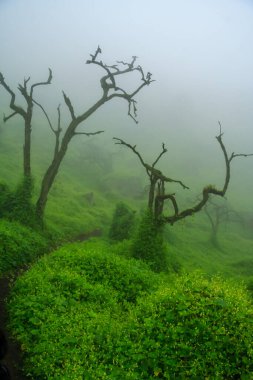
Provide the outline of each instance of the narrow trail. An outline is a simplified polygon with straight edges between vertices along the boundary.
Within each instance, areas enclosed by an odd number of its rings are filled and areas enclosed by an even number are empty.
[[[6,299],[8,298],[10,290],[10,285],[13,280],[13,276],[4,276],[0,278],[0,327],[3,332],[4,333],[8,343],[8,351],[7,355],[1,363],[5,364],[10,372],[12,380],[22,380],[29,379],[22,372],[23,363],[22,360],[22,355],[20,347],[16,341],[14,341],[10,333],[7,328],[8,320],[8,315],[6,307]]]

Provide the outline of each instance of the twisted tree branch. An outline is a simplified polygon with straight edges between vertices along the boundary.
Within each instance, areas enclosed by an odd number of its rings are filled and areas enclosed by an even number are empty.
[[[101,60],[97,60],[98,55],[102,52],[99,45],[94,55],[91,54],[91,59],[86,61],[87,64],[95,64],[99,66],[106,71],[106,75],[102,77],[100,81],[101,87],[103,91],[103,98],[108,101],[116,97],[124,98],[128,103],[128,114],[137,124],[137,112],[136,101],[134,97],[143,87],[150,84],[153,80],[151,79],[152,75],[149,71],[145,77],[145,75],[141,66],[135,66],[137,56],[133,56],[130,63],[122,61],[117,61],[117,64],[111,65],[107,65]],[[134,71],[140,72],[142,82],[133,92],[129,93],[124,90],[117,85],[116,81],[116,77]],[[109,94],[110,89],[113,93]]]

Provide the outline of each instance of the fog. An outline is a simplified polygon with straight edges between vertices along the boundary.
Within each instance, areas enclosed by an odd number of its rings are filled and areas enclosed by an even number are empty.
[[[203,185],[221,180],[224,170],[223,157],[214,137],[219,133],[218,120],[222,123],[225,142],[230,152],[245,153],[253,152],[252,124],[253,120],[253,55],[252,51],[253,33],[253,2],[244,0],[152,0],[125,1],[71,0],[38,1],[30,0],[0,0],[0,43],[1,47],[0,70],[13,90],[23,78],[31,76],[32,83],[47,79],[49,66],[53,71],[53,84],[36,90],[36,99],[42,103],[51,115],[56,117],[56,106],[63,102],[61,90],[65,91],[70,98],[77,113],[84,111],[102,95],[99,80],[103,72],[100,68],[85,64],[99,44],[102,50],[101,59],[108,64],[114,64],[117,60],[130,61],[132,56],[136,55],[145,72],[150,71],[155,81],[141,91],[136,98],[138,102],[138,126],[127,115],[127,102],[117,100],[103,106],[83,127],[88,131],[103,129],[107,132],[97,138],[112,145],[111,138],[115,135],[137,145],[145,156],[158,151],[164,141],[169,151],[162,164],[165,171],[168,167],[171,172],[166,174],[183,179],[182,175],[192,175],[190,186],[194,186],[194,177],[203,176]],[[233,187],[232,198],[242,198],[241,207],[252,209],[253,203],[249,199],[253,189],[252,172],[253,161],[249,158],[233,164]],[[6,112],[9,99],[4,90],[0,89],[0,110]],[[128,81],[128,85],[135,87],[138,79],[134,74]]]

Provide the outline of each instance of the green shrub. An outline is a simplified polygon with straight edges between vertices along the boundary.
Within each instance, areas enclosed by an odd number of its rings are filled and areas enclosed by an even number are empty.
[[[14,193],[9,189],[8,185],[4,183],[0,183],[0,216],[1,218],[9,216],[14,207],[16,202]]]
[[[109,371],[97,365],[111,357],[113,348],[119,337],[131,309],[136,303],[138,297],[149,293],[159,285],[159,276],[153,273],[143,264],[133,259],[129,260],[110,253],[110,248],[105,244],[93,242],[79,244],[70,244],[41,259],[15,283],[9,305],[11,327],[20,342],[25,353],[27,370],[35,379],[101,379]]]
[[[26,225],[31,226],[36,225],[35,210],[34,206],[32,203],[33,183],[33,179],[29,177],[24,177],[17,187],[14,194],[15,196],[15,205],[12,211],[12,219],[16,220]]]
[[[176,278],[174,282],[168,286],[163,285],[150,294],[143,292],[144,287],[150,293],[150,286],[143,286],[137,304],[131,302],[128,309],[121,307],[122,295],[122,286],[117,286],[109,281],[115,277],[115,257],[107,252],[107,261],[103,261],[99,252],[106,253],[106,248],[96,243],[93,248],[90,244],[81,249],[76,245],[70,245],[66,261],[64,253],[67,249],[62,249],[52,255],[41,260],[15,284],[9,306],[12,328],[20,341],[26,354],[26,369],[36,379],[104,380],[179,379],[251,379],[253,374],[253,345],[252,340],[253,328],[252,324],[253,308],[243,286],[226,281],[216,277],[209,280],[199,274],[185,275]],[[139,275],[150,276],[151,282],[158,284],[159,277],[146,270],[142,273],[137,263],[138,275],[136,273],[135,263],[127,264],[125,259],[119,258],[127,274],[130,267],[134,270],[132,277],[128,273],[128,280]],[[92,279],[91,270],[86,275],[85,266],[80,263],[92,254],[97,264],[92,266],[96,279]],[[121,281],[121,272],[117,281]],[[71,264],[71,255],[74,259]]]
[[[159,272],[167,269],[166,249],[163,237],[163,227],[157,224],[152,215],[148,209],[144,215],[141,221],[136,235],[134,239],[132,249],[133,253],[133,257],[143,260],[149,263],[150,267],[155,271]]]
[[[38,233],[29,228],[22,225],[17,222],[13,222],[4,220],[0,220],[0,273],[2,273],[14,269],[31,262],[37,257],[48,250],[48,241],[42,236]]]
[[[109,232],[109,238],[115,241],[121,241],[125,239],[130,239],[134,224],[134,217],[135,215],[133,211],[129,209],[129,207],[122,202],[119,202],[116,206],[113,216],[113,217]]]
[[[39,223],[35,215],[35,208],[32,203],[33,181],[31,178],[25,178],[17,185],[17,188],[12,192],[6,184],[0,184],[0,217],[5,218],[12,220],[17,221],[25,225],[33,227],[38,227]]]
[[[113,361],[121,368],[126,368],[137,375],[132,379],[149,379],[158,377],[164,379],[233,379],[237,378],[248,379],[253,378],[253,327],[252,323],[253,307],[247,295],[244,287],[224,281],[217,277],[209,280],[198,274],[180,276],[172,287],[159,290],[148,298],[142,300],[136,311],[135,318],[130,323],[128,334],[119,340],[118,352],[127,352],[124,358],[120,356]]]

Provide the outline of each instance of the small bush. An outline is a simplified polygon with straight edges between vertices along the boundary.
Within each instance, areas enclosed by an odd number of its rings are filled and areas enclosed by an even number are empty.
[[[46,239],[38,233],[27,227],[23,226],[17,222],[12,222],[4,220],[0,220],[0,273],[2,273],[14,269],[31,262],[40,255],[48,250],[48,243]]]
[[[114,212],[112,221],[111,226],[109,232],[109,238],[112,240],[117,241],[121,241],[125,239],[130,239],[134,224],[134,219],[135,215],[133,211],[128,208],[123,202],[121,202],[117,204]]]
[[[0,184],[0,217],[5,218],[11,220],[17,221],[25,225],[32,227],[39,227],[39,222],[36,217],[35,212],[35,208],[32,203],[33,181],[31,178],[26,178],[25,176],[14,191],[11,191],[6,184]]]
[[[166,248],[163,237],[163,227],[157,224],[152,215],[149,209],[144,215],[141,221],[136,235],[133,241],[132,252],[133,250],[133,257],[146,261],[154,271],[158,272],[167,270]]]
[[[15,197],[14,193],[10,190],[7,184],[1,183],[0,184],[0,216],[1,218],[9,216],[12,210],[14,209],[16,201],[15,202]]]

